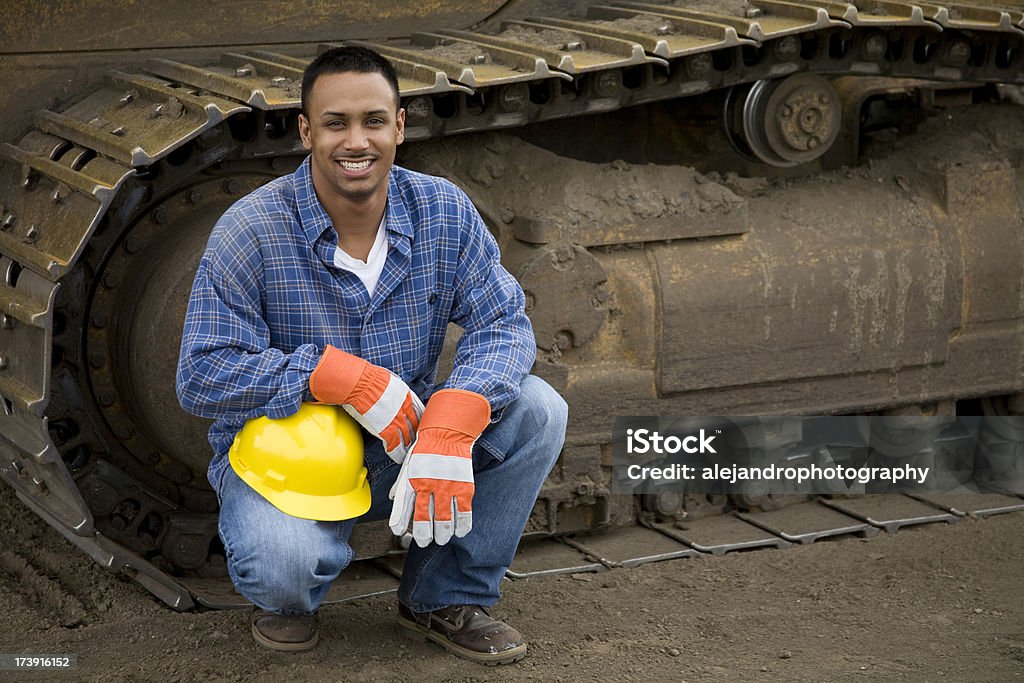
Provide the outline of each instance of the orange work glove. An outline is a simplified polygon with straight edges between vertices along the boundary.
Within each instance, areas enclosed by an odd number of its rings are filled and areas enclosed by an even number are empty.
[[[490,421],[490,404],[481,394],[457,389],[444,389],[435,393],[428,402],[420,423],[418,435],[410,454],[404,463],[390,495],[394,502],[389,524],[393,534],[401,535],[407,531],[411,520],[413,537],[420,547],[425,547],[432,540],[442,546],[454,536],[464,537],[472,529],[472,498],[475,490],[472,461],[472,447]]]
[[[310,391],[317,402],[339,405],[369,432],[375,435],[383,442],[388,456],[397,463],[402,463],[413,441],[424,407],[421,401],[401,379],[386,369],[329,345],[328,344],[309,380]]]

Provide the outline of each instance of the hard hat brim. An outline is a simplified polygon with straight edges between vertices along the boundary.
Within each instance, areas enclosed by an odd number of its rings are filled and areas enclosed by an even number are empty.
[[[319,521],[338,521],[357,518],[366,513],[371,507],[372,499],[370,486],[364,475],[363,484],[354,490],[342,494],[327,496],[317,496],[290,491],[264,491],[260,477],[249,471],[239,475],[242,480],[278,510],[294,517]]]

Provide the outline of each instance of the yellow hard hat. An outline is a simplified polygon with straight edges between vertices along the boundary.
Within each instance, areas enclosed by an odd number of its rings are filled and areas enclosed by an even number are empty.
[[[371,506],[371,493],[364,464],[362,435],[356,421],[338,406],[304,403],[297,413],[285,418],[274,420],[264,417],[249,420],[235,438],[229,452],[229,462],[239,477],[281,511],[296,517],[324,521],[334,521],[359,517]]]

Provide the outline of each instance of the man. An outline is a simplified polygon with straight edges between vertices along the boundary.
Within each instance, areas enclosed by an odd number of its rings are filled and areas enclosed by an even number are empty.
[[[540,487],[562,448],[567,412],[565,402],[543,380],[527,374],[537,353],[520,286],[500,264],[497,245],[465,194],[450,182],[393,166],[396,148],[403,140],[405,116],[393,67],[376,53],[355,46],[325,51],[304,72],[299,133],[309,155],[294,173],[276,179],[236,203],[216,224],[197,272],[185,322],[177,380],[179,401],[187,411],[216,420],[209,434],[214,453],[208,475],[221,503],[219,531],[225,547],[229,573],[239,592],[254,604],[253,636],[261,645],[280,650],[306,649],[317,643],[316,611],[330,586],[354,555],[347,542],[355,522],[390,517],[393,532],[413,534],[398,594],[399,624],[413,635],[434,640],[456,654],[482,663],[506,663],[523,657],[527,647],[519,632],[489,615]],[[296,413],[304,400],[341,405],[364,427],[365,462],[371,483],[372,507],[361,519],[329,522],[302,519],[281,513],[240,479],[224,457],[245,422],[263,415],[275,420]],[[432,386],[448,321],[464,327],[451,376],[441,388]],[[428,399],[420,419],[419,398]]]

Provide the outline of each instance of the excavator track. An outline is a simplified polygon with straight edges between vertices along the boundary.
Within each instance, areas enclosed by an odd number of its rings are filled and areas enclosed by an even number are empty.
[[[653,562],[724,555],[731,552],[765,549],[779,549],[840,537],[867,538],[925,524],[953,524],[965,519],[983,519],[995,515],[1024,511],[1024,497],[973,493],[969,494],[875,495],[867,498],[835,501],[824,499],[808,501],[778,510],[742,513],[736,512],[689,521],[667,523],[644,520],[637,526],[617,528],[600,535],[551,537],[523,541],[505,578],[515,580],[570,574],[587,581],[586,575],[616,569],[626,569]],[[403,564],[400,553],[359,561],[346,569],[345,580],[334,584],[324,600],[328,604],[346,602],[397,591]],[[244,609],[251,605],[224,581],[190,578],[181,580],[202,606],[217,609]]]
[[[117,393],[114,364],[99,342],[119,332],[110,301],[133,282],[134,257],[155,240],[167,240],[168,227],[189,206],[214,214],[256,186],[291,169],[303,151],[295,134],[302,70],[311,58],[254,50],[225,53],[214,67],[155,58],[133,72],[109,71],[104,86],[61,111],[38,111],[34,128],[16,143],[0,145],[0,447],[0,472],[25,504],[102,565],[132,576],[173,608],[192,608],[192,592],[169,571],[186,569],[199,577],[220,573],[208,558],[216,537],[216,498],[201,479],[202,464],[178,462],[146,437],[124,396]],[[760,0],[740,15],[630,2],[591,7],[587,19],[534,18],[509,21],[487,32],[444,30],[393,41],[364,43],[390,57],[398,70],[409,141],[503,129],[742,87],[800,74],[911,79],[922,82],[1024,84],[1024,11],[963,4]],[[740,130],[736,144],[780,167],[799,163],[802,153],[836,134],[839,102],[821,92],[821,107],[832,114],[795,137],[780,128],[763,139]],[[609,441],[605,432],[569,433],[567,447],[597,451]],[[566,530],[556,519],[558,504],[549,504],[531,524],[539,536]],[[591,496],[593,491],[551,485],[547,493],[554,501]],[[621,235],[602,244],[641,244],[644,238]],[[71,369],[88,368],[89,397]],[[611,525],[610,513],[586,520],[594,529]],[[764,530],[754,519],[728,518]]]

